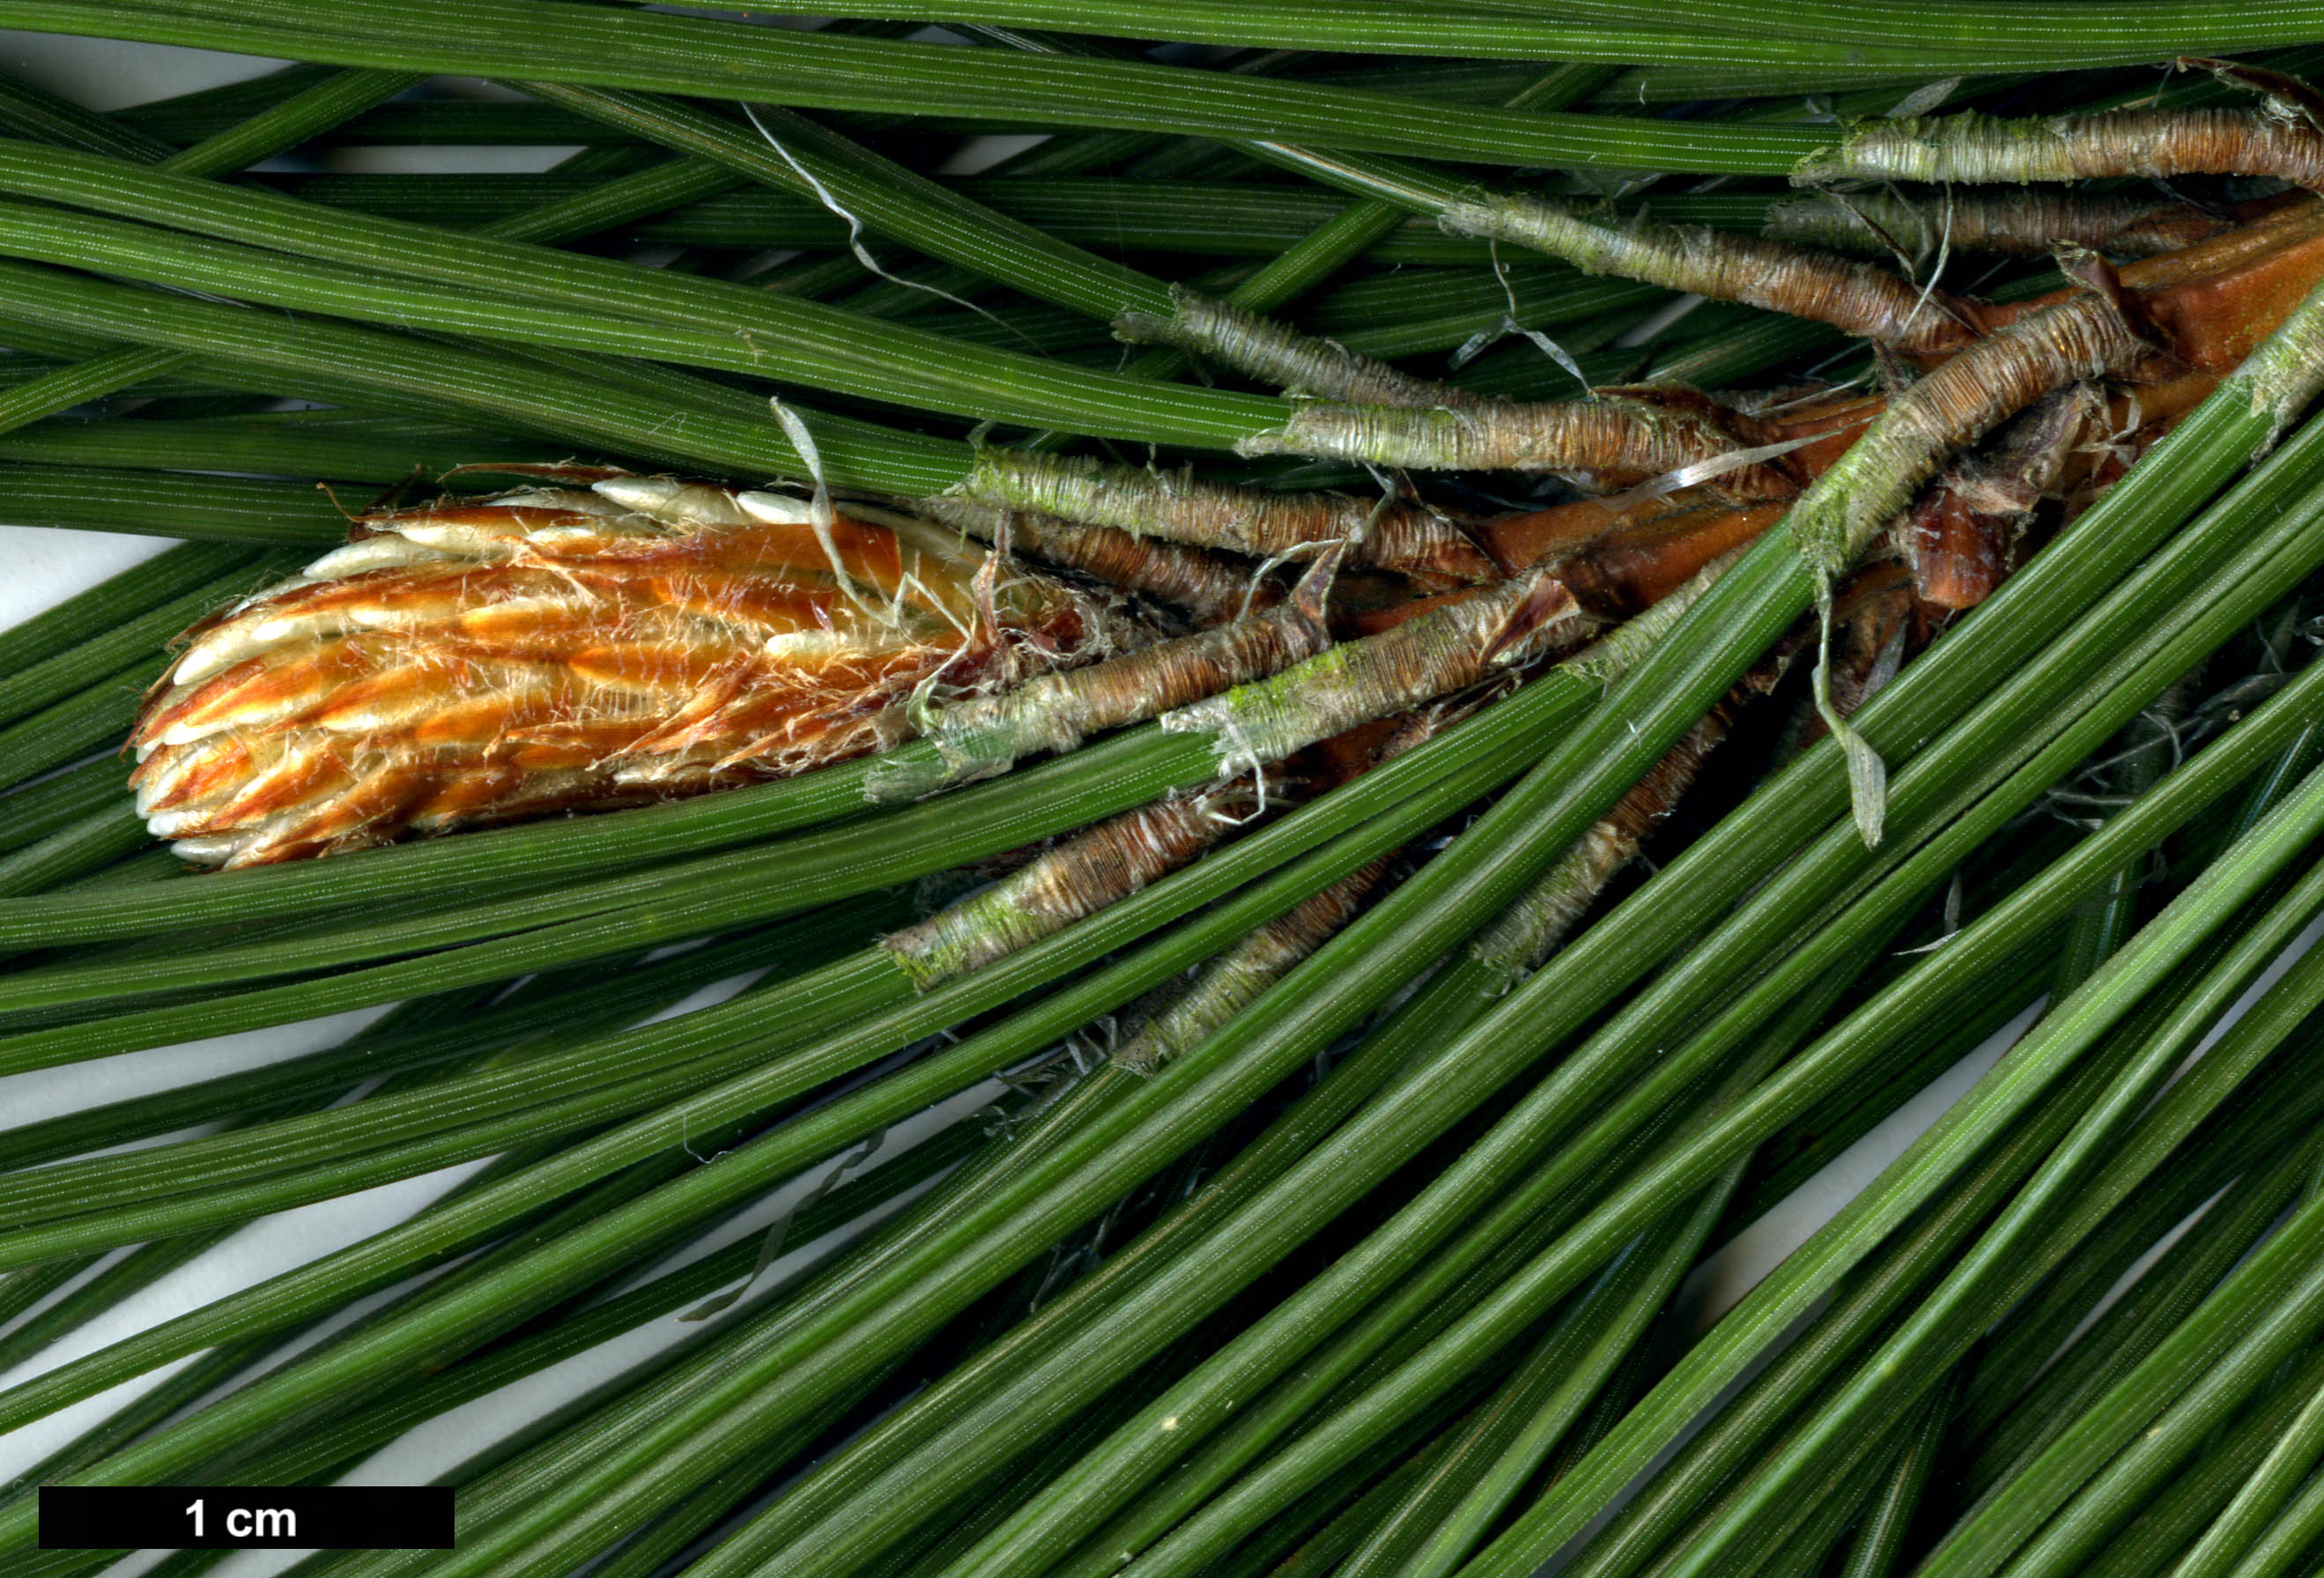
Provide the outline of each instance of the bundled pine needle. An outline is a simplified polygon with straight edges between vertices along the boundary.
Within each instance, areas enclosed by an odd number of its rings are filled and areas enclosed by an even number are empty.
[[[2316,1201],[2324,992],[2324,17],[2146,1],[1739,5],[873,0],[805,28],[757,26],[740,8],[298,0],[0,0],[0,27],[289,60],[125,109],[0,79],[0,521],[185,540],[0,634],[0,1568],[62,1578],[133,1553],[43,1545],[39,1486],[451,1484],[453,1547],[318,1550],[302,1573],[983,1578],[2278,1573],[2324,1564],[2324,1211]],[[376,145],[501,144],[539,169],[484,178],[350,171]],[[367,1222],[322,1250],[261,1263],[244,1230],[327,1204]]]

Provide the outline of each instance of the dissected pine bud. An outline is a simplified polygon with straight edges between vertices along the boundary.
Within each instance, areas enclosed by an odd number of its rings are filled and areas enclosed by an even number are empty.
[[[1226,549],[1264,559],[1312,557],[1334,542],[1348,543],[1351,563],[1396,570],[1439,587],[1488,581],[1498,572],[1489,558],[1452,521],[1429,510],[1393,501],[1370,502],[1335,494],[1278,492],[1207,482],[1190,474],[1108,465],[1095,459],[988,447],[979,451],[969,475],[954,490],[956,495],[992,507],[1024,510],[1197,546]]]
[[[1102,657],[1123,634],[1101,604],[1054,582],[1013,572],[932,525],[879,526],[843,517],[829,524],[830,558],[802,501],[648,477],[609,476],[587,489],[540,488],[364,518],[360,539],[199,627],[148,700],[134,733],[139,811],[189,860],[238,866],[276,862],[556,809],[628,805],[783,775],[885,748],[908,734],[908,698],[927,683],[964,694],[1013,678],[1021,664],[1067,665]]]
[[[1179,286],[1172,291],[1173,313],[1167,318],[1132,309],[1114,319],[1115,337],[1135,344],[1167,344],[1217,361],[1292,394],[1357,405],[1465,408],[1500,404],[1496,400],[1411,374],[1326,338],[1303,335],[1268,318]]]

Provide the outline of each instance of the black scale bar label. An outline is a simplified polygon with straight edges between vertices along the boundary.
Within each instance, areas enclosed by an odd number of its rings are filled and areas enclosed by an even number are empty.
[[[454,1546],[454,1493],[451,1487],[242,1487],[222,1486],[124,1487],[42,1486],[39,1491],[39,1546],[51,1549],[448,1549]]]

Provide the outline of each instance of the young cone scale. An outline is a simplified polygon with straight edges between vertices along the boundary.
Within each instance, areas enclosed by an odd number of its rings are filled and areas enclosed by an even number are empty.
[[[454,502],[363,518],[358,540],[201,626],[148,697],[134,735],[139,812],[189,860],[236,867],[272,863],[553,809],[651,801],[804,770],[882,749],[908,735],[908,704],[921,687],[967,695],[1021,673],[1100,658],[1130,632],[1097,601],[934,530],[829,517],[790,497],[600,474],[589,487],[530,487],[479,503]]]

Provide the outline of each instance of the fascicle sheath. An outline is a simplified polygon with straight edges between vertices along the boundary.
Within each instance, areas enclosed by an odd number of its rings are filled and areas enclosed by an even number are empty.
[[[1406,711],[1589,636],[1595,624],[1552,569],[1536,568],[1431,609],[1386,632],[1333,648],[1266,680],[1246,685],[1164,715],[1160,725],[1170,732],[1211,734],[1223,772],[1245,773],[1365,723]]]
[[[1424,508],[1318,493],[1280,493],[1202,481],[1188,472],[1168,473],[1106,464],[1093,458],[989,448],[980,450],[967,477],[953,490],[956,495],[989,506],[1037,512],[1201,547],[1222,549],[1259,558],[1312,557],[1334,541],[1350,543],[1350,563],[1395,569],[1445,586],[1489,579],[1496,572],[1486,555],[1452,521]]]
[[[2045,258],[2060,245],[2082,245],[2125,261],[2176,250],[2220,234],[2232,222],[2191,203],[2127,193],[2036,190],[1949,189],[1912,196],[1886,189],[1791,198],[1769,206],[1762,235],[1788,244],[1877,255],[1895,251],[1917,260],[1951,252]]]
[[[1818,713],[1844,751],[1849,776],[1851,807],[1864,843],[1877,846],[1885,824],[1886,766],[1868,743],[1849,725],[1831,692],[1831,586],[1949,457],[2043,396],[2070,384],[2128,371],[2153,355],[2107,293],[2090,290],[2027,315],[1971,346],[1895,397],[1849,449],[1803,494],[1786,520],[1791,542],[1816,577],[1822,632],[1812,691]]]
[[[1115,337],[1135,344],[1166,344],[1216,361],[1291,394],[1359,405],[1466,408],[1499,404],[1485,397],[1402,372],[1388,364],[1352,352],[1333,340],[1301,334],[1272,319],[1179,286],[1173,291],[1173,312],[1167,318],[1132,309],[1114,319]]]
[[[1184,993],[1157,1013],[1113,1055],[1113,1062],[1138,1074],[1150,1074],[1202,1043],[1351,919],[1387,870],[1387,861],[1376,861],[1315,893],[1204,965]]]
[[[1713,558],[1686,582],[1637,615],[1612,628],[1591,647],[1559,664],[1561,670],[1577,678],[1610,687],[1640,662],[1720,577],[1741,558],[1746,549],[1740,546]]]
[[[1697,724],[1636,785],[1541,876],[1499,915],[1471,943],[1471,956],[1512,987],[1544,964],[1611,880],[1635,856],[1646,834],[1671,814],[1704,760],[1728,733],[1728,719],[1723,707]]]
[[[1336,556],[1326,555],[1292,598],[1277,607],[1194,634],[1161,642],[1083,669],[1048,672],[1014,688],[942,707],[920,720],[922,732],[937,748],[942,764],[915,775],[902,770],[876,771],[865,792],[876,801],[914,798],[942,787],[996,775],[1026,755],[1070,752],[1089,735],[1152,717],[1208,696],[1277,673],[1332,646],[1323,604]]]
[[[2313,189],[2324,185],[2324,135],[2305,123],[2260,108],[2143,109],[2085,115],[2011,118],[1971,113],[1939,117],[1867,120],[1852,125],[1834,146],[1807,157],[1792,172],[1795,184],[1894,180],[1970,185],[2071,181],[2096,178],[2232,174],[2271,177]]]
[[[2278,328],[2246,360],[2234,376],[2249,382],[2252,412],[2268,416],[2272,429],[2264,448],[2272,448],[2277,437],[2314,401],[2324,385],[2324,285],[2310,291]]]
[[[1946,458],[2050,392],[2075,383],[2127,371],[2152,354],[2110,299],[2091,291],[2028,314],[1958,354],[1895,397],[1849,449],[1803,494],[1788,518],[1787,528],[1795,548],[1827,584],[1845,572],[1877,531],[1899,513]]]
[[[1233,826],[1235,809],[1254,797],[1247,781],[1192,794],[1170,796],[1096,825],[1051,849],[1000,881],[881,941],[881,946],[923,992],[991,964],[1135,893],[1198,854]]]
[[[1239,617],[1251,606],[1267,606],[1281,595],[1275,582],[1259,577],[1257,564],[1204,549],[1135,535],[1116,528],[1085,524],[1028,511],[1009,511],[960,498],[939,496],[919,502],[926,514],[987,543],[998,541],[1005,518],[1010,549],[1080,573],[1107,586],[1143,595],[1185,613],[1195,626],[1215,625]]]
[[[1700,226],[1673,226],[1640,217],[1594,216],[1538,196],[1494,192],[1450,203],[1440,215],[1440,225],[1450,233],[1509,242],[1558,257],[1588,272],[1615,274],[1723,300],[1734,300],[1826,323],[1901,350],[1941,353],[1974,337],[1948,300],[1881,268],[1760,236]]]
[[[1637,399],[1609,397],[1583,401],[1525,403],[1458,410],[1315,403],[1296,409],[1284,426],[1239,441],[1237,451],[1247,456],[1295,455],[1427,470],[1508,470],[1656,476],[1730,455],[1744,446],[1703,411]]]

